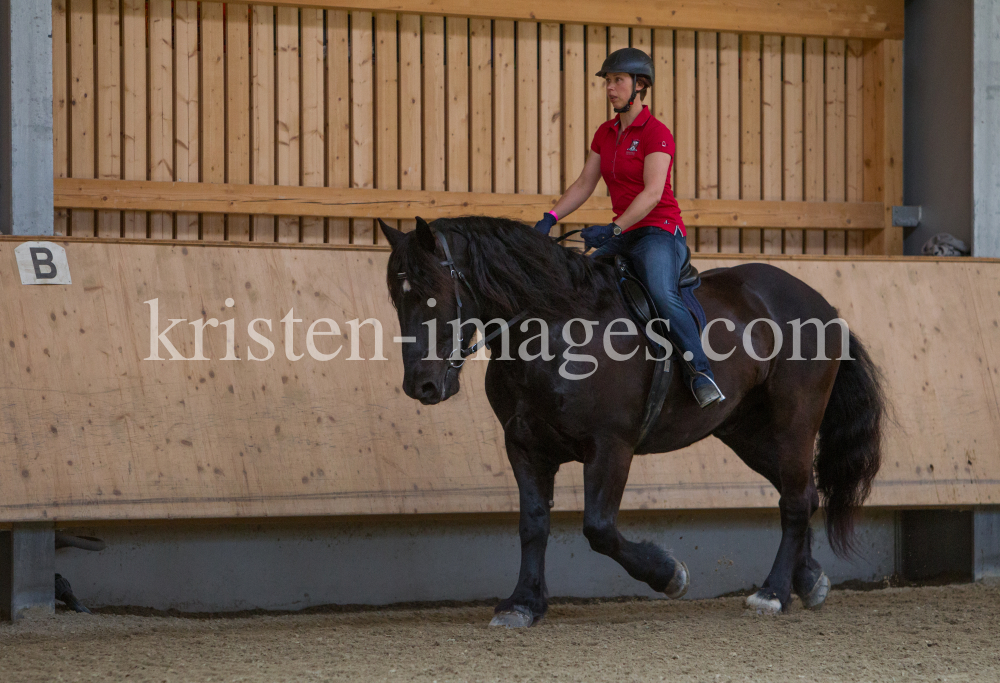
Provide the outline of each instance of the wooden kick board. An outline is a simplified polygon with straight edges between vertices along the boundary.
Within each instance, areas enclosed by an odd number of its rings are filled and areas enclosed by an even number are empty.
[[[0,347],[5,351],[0,366],[0,522],[31,520],[84,520],[516,511],[518,492],[505,457],[502,432],[483,395],[484,362],[469,362],[463,372],[461,393],[439,406],[423,407],[400,392],[402,373],[396,318],[384,285],[387,251],[304,247],[274,248],[65,240],[73,285],[23,286],[12,253],[17,240],[0,240]],[[885,506],[1000,504],[1000,327],[1000,262],[973,260],[815,260],[778,258],[771,262],[806,280],[836,304],[886,372],[898,423],[890,432],[885,462],[870,503]],[[775,491],[716,440],[709,439],[683,452],[635,459],[624,503],[625,508],[743,508],[775,506]],[[238,361],[149,361],[149,307],[142,302],[158,297],[162,331],[166,318],[235,317]],[[386,361],[348,361],[349,344],[334,361],[285,360],[280,319],[293,307],[297,319],[296,352],[304,352],[304,328],[317,318],[333,318],[348,333],[346,320],[374,317],[383,320]],[[276,355],[266,362],[246,361],[246,324],[253,318],[271,318]],[[582,509],[581,466],[569,464],[557,476],[556,509]],[[222,327],[205,331],[205,355],[216,360],[226,353]],[[183,322],[168,335],[187,358],[193,355],[191,327]],[[372,334],[362,334],[362,355],[372,357]],[[734,261],[698,259],[702,270]],[[331,338],[320,339],[319,350],[333,350]]]

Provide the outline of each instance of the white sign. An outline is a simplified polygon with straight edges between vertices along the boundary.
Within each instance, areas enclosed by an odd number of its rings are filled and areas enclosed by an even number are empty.
[[[46,284],[71,285],[70,271],[65,250],[62,246],[49,242],[30,241],[21,244],[14,249],[22,284],[27,285]]]

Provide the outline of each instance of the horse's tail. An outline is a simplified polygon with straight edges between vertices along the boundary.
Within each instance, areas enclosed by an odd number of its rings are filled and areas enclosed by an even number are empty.
[[[881,463],[882,430],[886,417],[886,400],[881,372],[872,360],[863,344],[851,332],[849,340],[849,357],[854,360],[841,360],[830,398],[820,427],[815,465],[818,490],[823,494],[828,538],[832,549],[839,557],[848,557],[854,553],[853,533],[856,509],[866,500]]]

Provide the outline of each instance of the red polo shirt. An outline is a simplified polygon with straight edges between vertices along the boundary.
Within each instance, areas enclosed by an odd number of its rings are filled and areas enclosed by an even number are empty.
[[[642,110],[630,126],[619,136],[620,126],[620,116],[605,122],[596,131],[590,148],[601,157],[601,174],[609,189],[616,220],[625,212],[637,195],[645,189],[643,174],[645,155],[657,152],[670,154],[670,165],[660,201],[648,214],[627,230],[654,225],[687,236],[678,205],[671,188],[671,178],[675,153],[675,144],[672,134],[666,126],[651,115],[647,106],[643,106]]]

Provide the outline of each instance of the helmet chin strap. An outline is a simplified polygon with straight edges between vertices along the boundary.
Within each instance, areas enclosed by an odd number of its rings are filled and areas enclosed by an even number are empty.
[[[634,102],[637,92],[636,86],[637,79],[633,74],[633,83],[632,92],[630,97],[627,103],[624,107],[620,108],[612,108],[616,113],[621,114],[629,111]]]

